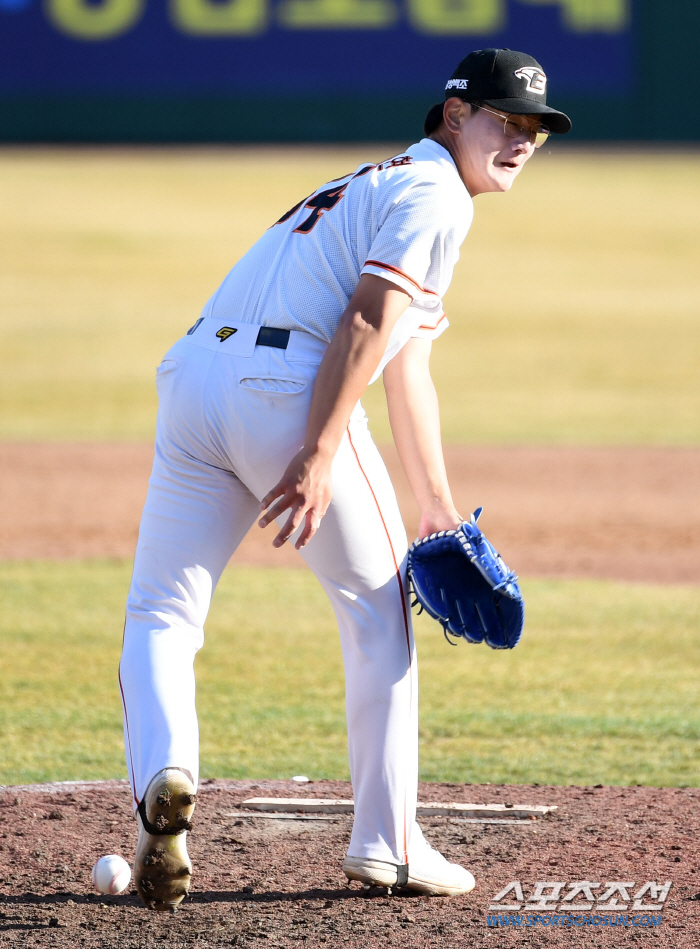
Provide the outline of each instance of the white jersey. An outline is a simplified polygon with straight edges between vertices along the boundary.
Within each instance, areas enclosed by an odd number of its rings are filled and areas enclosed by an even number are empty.
[[[222,321],[234,321],[307,332],[329,343],[362,273],[375,274],[399,286],[413,299],[394,329],[375,377],[411,337],[436,338],[449,325],[441,304],[474,214],[472,201],[447,150],[433,140],[424,139],[400,155],[376,165],[364,164],[352,173],[324,185],[281,217],[241,258],[206,305],[202,315]]]

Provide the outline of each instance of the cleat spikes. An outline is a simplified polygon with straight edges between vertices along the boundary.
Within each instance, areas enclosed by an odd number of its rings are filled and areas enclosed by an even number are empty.
[[[137,809],[139,835],[134,864],[134,878],[138,892],[146,906],[159,912],[174,912],[179,904],[188,894],[192,869],[186,846],[186,832],[190,830],[196,794],[190,779],[179,768],[168,768],[156,773]]]
[[[178,829],[191,830],[192,828],[192,824],[187,818],[183,811],[178,811],[176,817],[176,821]]]

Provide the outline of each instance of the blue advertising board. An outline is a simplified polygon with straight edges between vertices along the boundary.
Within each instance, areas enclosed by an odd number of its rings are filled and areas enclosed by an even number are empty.
[[[301,96],[322,93],[332,95],[428,95],[438,99],[446,79],[459,60],[473,49],[494,46],[524,50],[538,58],[548,75],[553,95],[627,95],[634,84],[634,67],[631,0],[0,0],[0,95],[174,95]]]

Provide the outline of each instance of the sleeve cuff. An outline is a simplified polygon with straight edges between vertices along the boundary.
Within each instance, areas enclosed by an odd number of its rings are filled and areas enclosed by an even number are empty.
[[[413,301],[431,308],[441,308],[440,294],[423,287],[399,268],[379,261],[367,260],[361,271],[361,274],[367,273],[381,277],[397,285],[412,297]]]
[[[437,339],[449,326],[449,322],[446,315],[443,311],[438,317],[428,316],[424,317],[423,322],[412,332],[411,337],[433,340]]]

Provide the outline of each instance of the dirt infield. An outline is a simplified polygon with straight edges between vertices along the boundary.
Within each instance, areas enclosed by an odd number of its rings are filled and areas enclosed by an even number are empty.
[[[454,446],[447,449],[446,458],[457,505],[465,513],[482,503],[486,511],[481,523],[510,565],[523,576],[596,577],[645,582],[700,583],[700,450],[660,448],[477,448]],[[130,557],[133,553],[153,450],[145,444],[49,444],[0,443],[0,559],[51,558]],[[236,555],[236,562],[266,565],[299,566],[301,562],[292,549],[272,550],[273,529],[253,529]],[[410,536],[417,531],[417,512],[393,449],[388,446],[382,450],[395,483]]]
[[[557,805],[557,810],[545,819],[480,824],[457,818],[421,818],[429,842],[473,871],[478,885],[470,895],[447,899],[405,894],[389,897],[381,887],[364,892],[357,883],[349,888],[341,870],[352,824],[349,816],[310,820],[230,816],[247,796],[351,797],[349,784],[320,781],[301,787],[285,781],[210,781],[202,784],[189,848],[195,866],[191,894],[175,916],[152,913],[143,908],[132,887],[123,895],[105,898],[93,893],[89,874],[94,861],[105,852],[119,852],[132,862],[135,833],[126,783],[6,788],[0,794],[0,945],[5,946],[100,947],[130,949],[158,947],[279,946],[422,947],[601,946],[650,944],[665,949],[696,949],[700,941],[700,822],[697,789],[588,787],[421,785],[420,800]],[[494,897],[511,881],[520,881],[527,901],[537,882],[564,882],[559,903],[521,913],[534,919],[530,926],[494,926],[495,919],[518,915],[515,910],[489,910]],[[614,909],[564,910],[561,901],[579,881],[590,881],[594,897],[601,897],[606,882],[625,882],[631,901]],[[672,885],[662,908],[632,911],[633,893],[649,882]],[[601,923],[605,918],[616,920],[615,927]],[[583,896],[568,903],[578,907]]]

